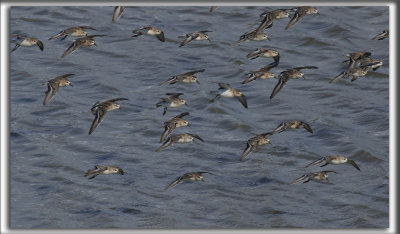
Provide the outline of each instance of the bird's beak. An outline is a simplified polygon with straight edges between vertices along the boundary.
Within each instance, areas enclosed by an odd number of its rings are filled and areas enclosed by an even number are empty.
[[[94,43],[95,46],[98,46],[96,45],[98,44]]]
[[[197,79],[196,82],[197,84],[201,84],[200,83]]]
[[[71,82],[69,85],[72,86],[73,86]]]

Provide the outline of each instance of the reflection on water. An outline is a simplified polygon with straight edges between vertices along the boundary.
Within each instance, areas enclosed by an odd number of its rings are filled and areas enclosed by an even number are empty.
[[[289,30],[283,30],[290,19],[276,20],[267,32],[271,41],[252,41],[231,45],[244,33],[257,27],[262,11],[280,7],[220,7],[210,13],[208,7],[128,7],[116,24],[111,22],[113,7],[12,7],[10,13],[10,33],[30,35],[44,41],[44,52],[35,47],[20,47],[10,55],[11,150],[11,228],[285,228],[292,227],[315,228],[388,228],[389,180],[389,120],[388,39],[379,41],[370,39],[388,27],[388,7],[318,7],[320,15],[307,15]],[[269,98],[277,79],[259,80],[243,85],[245,74],[271,63],[271,58],[246,59],[247,53],[262,47],[277,49],[281,56],[279,65],[271,70],[276,74],[291,67],[316,66],[320,69],[304,70],[305,79],[291,79],[273,100]],[[353,82],[348,79],[330,85],[329,80],[343,71],[347,52],[370,50],[373,58],[383,60],[384,66]],[[197,134],[206,141],[174,145],[156,153],[165,120],[185,111],[191,112],[186,118],[192,126],[175,129],[173,134],[187,132]],[[238,161],[249,137],[273,130],[283,120],[301,119],[311,125],[313,134],[303,129],[286,131],[271,137],[271,145],[259,146],[244,162]],[[46,40],[67,27],[89,25],[105,36],[96,38],[97,46],[81,48],[64,58],[59,58],[73,41],[73,36],[62,40]],[[95,102],[119,97],[130,98],[121,104],[121,109],[110,112],[92,135],[87,134],[93,118],[90,108]],[[245,110],[236,99],[222,98],[213,103],[207,102],[215,96],[209,92],[218,89],[218,82],[228,83],[242,91],[246,96],[249,108]],[[42,105],[46,87],[41,85],[54,77],[67,73],[76,74],[70,77],[73,87],[61,88],[47,106]],[[321,157],[336,154],[343,154],[353,159],[361,167],[359,172],[349,164],[304,168],[309,163]],[[189,105],[170,109],[162,117],[162,109],[154,106],[165,94],[180,91]],[[162,189],[184,172],[209,171],[216,175],[207,175],[204,182],[184,183],[168,191]],[[321,170],[337,170],[329,176],[330,184],[313,182],[288,186],[292,180],[306,173]],[[201,84],[158,85],[175,75],[198,69],[206,69],[197,75]],[[101,175],[92,180],[85,178],[84,173],[95,165],[109,165],[121,167],[125,175]],[[132,30],[147,25],[157,26],[164,31],[166,42],[150,36],[132,37]],[[194,41],[180,48],[181,35],[200,30],[209,30],[211,41]]]

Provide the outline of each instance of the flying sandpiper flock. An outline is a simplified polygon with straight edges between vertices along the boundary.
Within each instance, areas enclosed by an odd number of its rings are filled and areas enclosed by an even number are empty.
[[[274,98],[280,91],[284,95],[283,87],[292,79],[304,78],[303,70],[307,68],[307,73],[319,67],[305,65],[288,69],[280,72],[278,76],[271,69],[278,67],[280,60],[280,55],[277,50],[269,48],[258,48],[245,55],[248,59],[267,58],[272,58],[273,62],[259,69],[246,74],[246,79],[241,83],[248,86],[250,82],[258,83],[257,79],[279,79],[270,95],[270,99]],[[309,6],[301,6],[290,8],[273,10],[264,12],[259,15],[261,21],[256,29],[241,34],[238,41],[230,43],[233,45],[249,41],[256,41],[271,40],[270,36],[264,32],[271,27],[275,21],[290,18],[290,20],[284,29],[289,30],[309,15],[319,14],[318,8]],[[159,141],[161,145],[154,151],[174,150],[172,145],[176,143],[204,142],[203,138],[193,133],[185,133],[173,134],[174,129],[190,126],[189,122],[184,118],[189,116],[189,112],[183,112],[166,121]],[[347,68],[340,74],[330,80],[330,83],[338,82],[344,78],[352,77],[351,81],[367,75],[370,70],[376,70],[384,63],[377,59],[372,59],[370,51],[358,51],[347,54],[348,59],[343,62],[348,62]],[[274,130],[250,137],[247,141],[247,145],[241,155],[238,155],[238,160],[242,162],[249,160],[249,155],[257,148],[271,143],[270,139],[276,134],[279,134],[289,129],[298,129],[303,128],[312,135],[313,131],[309,124],[301,120],[290,120],[280,123]],[[83,46],[88,47],[97,46],[95,38],[105,36],[101,34],[91,35],[87,32],[98,31],[90,26],[75,26],[63,30],[47,39],[51,41],[57,39],[63,40],[69,37],[77,37],[61,56],[62,59],[69,56]],[[95,103],[89,110],[95,116],[87,134],[91,135],[103,121],[106,113],[121,108],[120,101],[126,101],[130,99],[121,97]],[[210,105],[221,98],[236,98],[244,108],[248,109],[248,101],[243,92],[227,83],[218,82],[218,90],[209,92],[216,96],[209,100]],[[50,101],[54,99],[60,87],[73,86],[69,78],[75,74],[68,73],[51,79],[46,83],[47,87],[44,98],[43,105],[49,105]],[[202,68],[194,71],[189,71],[175,75],[159,84],[164,85],[200,83],[198,77],[206,69]],[[155,107],[163,107],[163,116],[167,113],[168,108],[178,108],[183,105],[188,105],[181,92],[175,93],[166,93],[167,97],[161,97],[161,101],[157,102]],[[360,172],[360,167],[350,158],[340,155],[333,155],[323,157],[305,166],[305,168],[317,165],[325,166],[329,165],[350,164]],[[162,42],[166,42],[164,31],[158,27],[150,26],[144,26],[132,30],[132,40],[138,40],[141,35],[153,37]],[[205,40],[212,43],[209,34],[214,35],[212,31],[202,29],[178,37],[184,39],[178,47],[188,46],[189,43],[201,43]],[[29,47],[38,46],[40,50],[44,51],[44,45],[42,41],[36,38],[23,35],[15,35],[15,46],[11,51],[12,53],[20,47]],[[90,169],[83,175],[91,179],[99,175],[117,174],[124,175],[124,171],[120,168],[115,166],[106,166],[96,165],[94,169]],[[338,173],[332,170],[307,173],[287,184],[307,183],[311,180],[320,182],[325,180],[328,182],[328,173]],[[210,172],[202,171],[198,172],[189,172],[182,175],[164,188],[168,190],[185,181],[204,181],[203,174],[215,175]],[[116,6],[113,11],[112,22],[116,24],[128,7],[123,6]],[[387,29],[370,38],[374,40],[383,40],[389,37],[389,30]],[[208,12],[214,12],[217,7],[213,5]],[[289,85],[295,87],[296,83]],[[77,56],[81,56],[78,51]],[[254,158],[258,155],[254,153]]]

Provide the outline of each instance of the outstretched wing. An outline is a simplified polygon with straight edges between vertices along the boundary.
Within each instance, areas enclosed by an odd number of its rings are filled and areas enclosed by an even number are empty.
[[[162,135],[161,134],[160,142],[166,141],[165,140],[171,133],[175,128],[175,125],[170,123],[168,123],[165,125],[165,129]]]
[[[100,34],[102,35],[98,34],[98,35],[91,35],[86,37],[92,38],[97,37],[102,37],[107,35],[103,34]]]
[[[304,122],[299,123],[308,131],[311,133],[313,133],[313,131],[310,126],[310,125]]]
[[[259,134],[264,137],[264,138],[268,136],[271,136],[275,133],[271,132],[266,132],[268,133]]]
[[[257,79],[257,77],[255,73],[256,72],[252,72],[247,74],[247,78],[241,83],[244,84],[245,84],[253,81]]]
[[[10,53],[11,53],[17,49],[19,46],[20,48],[20,44],[16,43],[15,47],[12,49]]]
[[[164,32],[162,32],[159,34],[154,35],[158,38],[156,39],[158,39],[163,42],[165,42],[165,39]]]
[[[199,136],[195,134],[188,134],[195,138],[203,142],[205,141]]]
[[[314,66],[304,66],[300,67],[296,67],[292,69],[294,70],[309,69],[318,69],[318,67]]]
[[[130,100],[127,98],[114,98],[116,99],[112,99],[105,101],[108,102],[114,102],[122,100]]]
[[[241,162],[242,161],[256,148],[254,146],[248,143],[247,144],[246,149],[244,150],[240,158]]]
[[[269,14],[267,13],[262,22],[259,26],[255,31],[255,34],[258,34],[262,32],[266,29],[272,26],[273,20],[272,21],[269,17]]]
[[[55,35],[50,37],[48,40],[52,40],[60,37],[64,35],[65,31],[64,30]]]
[[[296,11],[294,15],[285,28],[285,30],[289,29],[292,26],[298,22],[302,19],[304,15],[300,15],[298,11]]]
[[[158,152],[170,146],[170,144],[171,146],[173,142],[172,141],[172,137],[169,137],[160,147],[156,149],[156,152]]]
[[[84,174],[85,178],[87,176],[92,176],[88,178],[89,180],[94,178],[98,175],[99,175],[101,170],[100,167],[96,166],[95,165],[94,169],[89,169],[85,175]]]
[[[179,47],[181,47],[185,45],[191,41],[196,39],[199,35],[199,33],[191,33],[193,34],[189,34],[185,35],[187,36],[185,40],[181,43]]]
[[[170,96],[170,98],[177,98],[182,95],[184,94],[182,93],[167,93],[165,94]]]
[[[253,59],[257,58],[261,55],[262,51],[261,49],[257,48],[257,49],[253,51],[246,55],[247,58]]]
[[[57,77],[54,79],[61,78],[65,78],[73,75],[75,74],[72,74],[68,73],[70,74],[65,74]]]
[[[143,33],[140,31],[150,28],[146,26],[142,26],[144,27],[140,27],[138,28],[133,30],[132,32],[136,34],[142,35]]]
[[[333,83],[343,78],[348,76],[347,72],[345,71],[343,71],[343,72],[329,81],[329,83]]]
[[[208,104],[209,103],[212,103],[216,101],[217,99],[221,98],[221,95],[220,94],[216,94],[216,95],[213,99],[209,100]]]
[[[80,26],[78,27],[84,29],[88,29],[92,30],[97,31],[95,28],[88,26]]]
[[[273,57],[274,61],[275,62],[270,63],[268,66],[271,68],[278,66],[280,59],[280,55],[275,56]]]
[[[219,89],[230,89],[231,87],[231,85],[227,83],[218,83],[219,87]]]
[[[38,40],[36,44],[37,44],[41,51],[43,51],[44,50],[44,46],[42,41]]]
[[[92,123],[88,134],[91,135],[92,133],[103,120],[107,112],[108,111],[103,110],[102,108],[98,108],[96,112],[95,113],[95,117]]]
[[[323,163],[324,161],[326,164],[326,160],[325,157],[323,157],[305,166],[305,168],[319,164]]]
[[[116,6],[114,9],[112,20],[113,23],[114,21],[114,23],[118,21],[118,20],[121,16],[125,9],[125,7],[123,6]]]
[[[277,84],[274,88],[270,96],[270,99],[272,99],[286,84],[290,77],[285,73],[281,74],[279,80]]]
[[[182,118],[187,115],[189,115],[189,112],[184,112],[174,117],[175,118]]]
[[[199,69],[201,70],[190,71],[192,72],[187,72],[181,75],[193,75],[200,72],[204,72],[206,70],[204,69]]]
[[[54,95],[55,95],[59,88],[58,82],[48,82],[47,87],[48,85],[48,89],[45,93],[45,98],[43,102],[43,105],[46,105],[49,101],[53,99]]]
[[[244,94],[243,94],[239,96],[234,97],[239,100],[242,105],[246,108],[248,108],[247,102],[246,98]]]
[[[80,42],[79,44],[77,40],[73,42],[62,55],[61,58],[63,58],[77,50],[82,44]]]
[[[359,167],[353,160],[349,159],[348,158],[347,163],[349,163],[350,164],[358,170],[360,171],[360,168]]]
[[[305,183],[309,181],[310,179],[310,174],[306,174],[292,181],[289,185],[291,185],[296,184],[301,182]]]
[[[160,85],[169,84],[174,84],[178,82],[177,76],[173,76],[173,77],[161,83],[160,84]]]
[[[287,129],[287,126],[285,122],[283,122],[279,124],[272,132],[272,134],[280,133]]]
[[[166,190],[170,189],[183,182],[183,176],[181,176],[179,177],[167,186],[165,187],[165,191]]]

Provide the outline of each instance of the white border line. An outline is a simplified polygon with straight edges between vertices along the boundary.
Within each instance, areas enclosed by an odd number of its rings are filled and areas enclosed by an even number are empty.
[[[389,96],[390,100],[389,101],[390,106],[389,107],[389,129],[390,133],[389,138],[389,150],[390,154],[389,161],[389,217],[389,231],[394,232],[398,230],[397,217],[397,199],[398,197],[396,183],[397,173],[396,169],[397,163],[396,154],[397,156],[397,150],[395,146],[397,141],[396,137],[397,123],[396,125],[397,115],[396,101],[397,99],[396,89],[397,87],[397,70],[396,72],[395,67],[397,60],[397,41],[396,20],[397,6],[391,3],[389,11],[390,16],[389,19],[390,36],[389,49]]]
[[[9,8],[1,3],[1,52],[1,86],[0,84],[1,92],[1,137],[1,148],[0,146],[1,154],[1,221],[1,233],[5,233],[4,230],[9,231],[8,227],[9,221],[8,213],[9,207],[9,172],[8,168],[9,164],[9,134],[9,92],[8,59],[9,48],[8,43],[8,23],[9,21],[7,17],[8,16],[7,9]]]
[[[139,2],[53,2],[11,2],[1,3],[1,87],[1,176],[1,233],[68,233],[72,232],[77,233],[105,233],[116,232],[121,233],[144,232],[151,233],[155,232],[172,233],[202,233],[205,231],[213,233],[230,233],[234,232],[247,233],[321,233],[395,233],[397,230],[397,194],[396,181],[397,175],[396,168],[397,162],[396,157],[396,137],[395,130],[397,130],[396,118],[397,114],[396,102],[397,98],[396,89],[397,86],[395,65],[397,60],[397,53],[396,41],[397,37],[396,24],[396,17],[397,7],[395,3],[345,2],[302,2],[301,5],[325,6],[389,6],[390,16],[390,43],[389,41],[390,63],[389,71],[390,77],[390,128],[390,146],[389,178],[390,182],[389,195],[390,199],[389,206],[389,229],[359,229],[351,230],[347,229],[309,230],[298,230],[291,229],[267,230],[206,230],[146,230],[136,229],[128,230],[118,229],[96,230],[79,229],[61,230],[47,230],[39,229],[35,230],[13,229],[12,232],[9,228],[9,167],[9,126],[9,56],[9,49],[8,40],[9,36],[8,27],[9,20],[8,15],[11,6],[84,6],[92,5],[99,6],[131,5],[140,6],[153,6],[166,5],[166,3],[161,1],[156,1],[144,3]],[[299,5],[298,3],[282,2],[267,2],[263,1],[237,2],[228,3],[224,2],[219,3],[218,2],[206,2],[180,2],[168,3],[169,6],[209,6],[213,5],[224,6],[248,6],[253,5],[264,6],[292,6]]]

